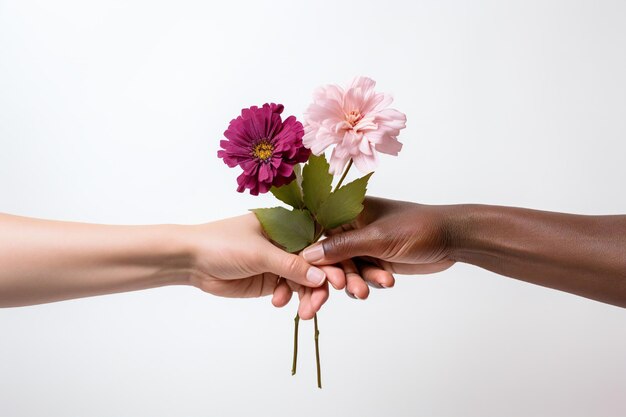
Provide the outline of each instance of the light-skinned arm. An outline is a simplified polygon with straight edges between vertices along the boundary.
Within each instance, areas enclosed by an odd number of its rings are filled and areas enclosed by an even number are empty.
[[[303,318],[310,318],[317,312],[328,296],[326,277],[341,284],[344,273],[337,267],[312,267],[302,257],[284,252],[267,241],[256,218],[251,214],[200,225],[117,226],[43,220],[4,214],[0,214],[0,307],[15,307],[97,295],[139,290],[169,285],[192,285],[214,295],[226,297],[257,297],[272,294],[275,289],[278,294],[291,294],[291,290],[299,292],[301,297],[300,312]],[[290,300],[283,296],[273,303],[278,306],[284,305]]]

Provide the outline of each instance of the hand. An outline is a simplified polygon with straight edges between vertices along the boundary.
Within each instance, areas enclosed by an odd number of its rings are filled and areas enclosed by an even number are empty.
[[[140,290],[167,285],[191,284],[215,295],[227,297],[256,297],[270,294],[276,289],[280,299],[274,301],[274,305],[285,305],[289,300],[292,289],[304,294],[300,307],[304,318],[313,317],[328,297],[327,279],[337,282],[345,279],[341,270],[331,267],[312,267],[302,257],[284,252],[264,238],[261,227],[253,214],[211,223],[191,226],[165,225],[122,226],[52,221],[0,214],[0,290],[0,307],[14,307],[98,295]]]
[[[430,206],[376,198],[367,198],[361,216],[342,233],[332,235],[327,239],[304,250],[302,256],[312,264],[325,265],[352,258],[366,259],[376,263],[387,271],[403,274],[433,273],[445,270],[457,261],[476,265],[499,274],[626,308],[626,251],[626,215],[582,215],[550,212],[520,208],[471,204],[443,206]],[[351,274],[347,274],[349,291],[365,286],[363,280],[350,279]]]
[[[345,280],[342,269],[330,266],[315,267],[308,264],[302,257],[287,253],[275,246],[264,237],[261,227],[253,213],[198,226],[182,226],[187,228],[186,236],[192,247],[192,261],[191,284],[207,292],[218,296],[243,298],[264,296],[274,293],[273,304],[278,307],[286,305],[290,299],[293,290],[300,294],[299,311],[302,319],[311,319],[328,298],[328,286],[326,278],[331,282],[340,283]]]
[[[366,294],[367,288],[366,281],[372,284],[373,278],[382,279],[381,272],[376,272],[376,266],[382,267],[386,272],[404,274],[423,274],[443,271],[453,265],[454,261],[449,259],[450,249],[445,224],[445,206],[429,206],[385,199],[368,197],[364,204],[365,208],[359,217],[351,224],[343,226],[341,231],[337,231],[325,240],[304,250],[303,257],[310,263],[320,265],[333,264],[356,258],[355,262],[357,266],[361,266],[361,274],[351,273],[356,271],[346,269],[347,283],[347,291],[353,294]]]

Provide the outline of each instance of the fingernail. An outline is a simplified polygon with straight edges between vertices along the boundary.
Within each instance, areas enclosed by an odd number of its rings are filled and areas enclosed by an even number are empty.
[[[324,250],[322,244],[316,244],[307,248],[303,251],[302,255],[307,262],[315,262],[323,259],[324,255]]]
[[[346,287],[345,292],[350,298],[355,299],[359,299],[356,296],[349,291],[348,291]]]
[[[308,269],[306,276],[306,279],[310,282],[315,285],[318,285],[322,283],[326,277],[326,274],[320,269],[316,267],[313,266]]]
[[[380,289],[385,288],[382,284],[374,282],[370,282],[366,283],[372,288]]]

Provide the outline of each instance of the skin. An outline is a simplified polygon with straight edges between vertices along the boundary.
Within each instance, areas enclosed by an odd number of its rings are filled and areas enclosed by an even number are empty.
[[[458,261],[479,266],[502,275],[626,308],[626,215],[590,216],[548,212],[518,208],[481,205],[432,206],[368,197],[362,215],[352,224],[318,244],[305,249],[303,255],[310,263],[320,265],[337,263],[349,259],[371,262],[392,273],[409,274],[433,273],[445,270]],[[348,279],[348,292],[364,292],[367,288],[368,275],[362,268],[360,276],[355,274]]]
[[[293,291],[300,293],[299,311],[303,319],[312,318],[328,297],[328,281],[339,287],[346,281],[342,269],[333,266],[313,267],[300,256],[286,253],[269,242],[263,235],[261,227],[253,214],[245,215],[211,223],[189,226],[172,225],[118,226],[52,221],[0,214],[0,307],[16,307],[83,297],[146,289],[168,285],[191,285],[216,296],[244,298],[265,296],[277,292],[279,299],[273,301],[276,306],[286,305]],[[311,272],[319,279],[315,282],[308,281]]]

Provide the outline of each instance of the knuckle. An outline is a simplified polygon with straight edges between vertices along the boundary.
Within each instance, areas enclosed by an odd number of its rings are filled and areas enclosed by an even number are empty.
[[[298,256],[294,255],[290,255],[284,257],[282,266],[285,271],[288,271],[296,273],[299,272],[301,264],[300,259],[299,261]]]
[[[323,242],[324,253],[328,256],[339,256],[350,251],[353,245],[352,240],[347,234],[343,233],[341,234],[333,235],[331,238],[327,239]]]
[[[368,226],[368,240],[371,242],[379,242],[384,241],[387,239],[388,231],[384,230],[386,229],[380,225],[376,224],[371,224],[373,225]]]

